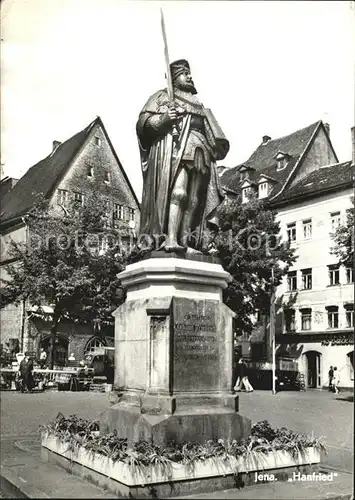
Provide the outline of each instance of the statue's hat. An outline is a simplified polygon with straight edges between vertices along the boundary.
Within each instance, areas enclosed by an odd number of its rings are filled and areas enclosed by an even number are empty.
[[[181,74],[186,71],[190,72],[190,66],[187,60],[183,59],[180,59],[175,61],[170,64],[171,75],[173,80],[179,76]]]

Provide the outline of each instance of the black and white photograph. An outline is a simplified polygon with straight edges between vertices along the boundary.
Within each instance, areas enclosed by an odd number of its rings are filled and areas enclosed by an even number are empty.
[[[354,240],[355,136],[355,1],[208,0],[0,0],[1,21],[0,336],[0,499],[34,498],[73,499],[194,499],[353,500],[354,457]]]

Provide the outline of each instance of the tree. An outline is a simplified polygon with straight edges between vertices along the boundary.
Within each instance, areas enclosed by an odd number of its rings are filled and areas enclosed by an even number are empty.
[[[265,315],[269,315],[270,300],[273,289],[281,283],[282,278],[296,259],[293,249],[290,248],[289,243],[282,242],[280,235],[280,224],[275,219],[275,212],[269,209],[263,200],[258,200],[255,196],[251,196],[247,203],[242,203],[240,197],[224,202],[219,209],[220,229],[216,239],[217,247],[223,267],[232,275],[233,280],[224,291],[224,301],[236,314],[236,334],[251,333],[253,328],[252,315],[258,310]]]
[[[354,197],[352,197],[351,200],[353,207],[346,210],[346,221],[344,225],[339,225],[336,229],[331,235],[334,245],[331,251],[337,258],[340,265],[344,265],[346,267],[353,267],[354,263]]]
[[[96,325],[114,321],[111,313],[124,299],[124,293],[117,275],[124,267],[127,252],[124,248],[117,231],[107,228],[107,218],[98,195],[94,192],[87,200],[84,206],[73,205],[67,209],[52,209],[44,198],[39,199],[26,218],[28,241],[21,243],[12,241],[9,252],[14,261],[7,269],[9,277],[5,281],[5,290],[2,306],[11,303],[19,303],[24,299],[32,306],[36,306],[40,309],[44,304],[52,307],[49,365],[53,369],[56,334],[59,322],[64,319]],[[102,248],[106,245],[106,251]]]

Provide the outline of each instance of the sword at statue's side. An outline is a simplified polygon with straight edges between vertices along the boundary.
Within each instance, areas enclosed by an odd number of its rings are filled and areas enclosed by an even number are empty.
[[[166,32],[164,16],[162,8],[160,9],[161,13],[161,25],[162,33],[164,44],[164,50],[166,66],[167,88],[168,95],[169,99],[173,104],[174,101],[174,96],[173,85],[172,81],[170,65],[168,48]],[[178,140],[179,134],[176,124],[174,122],[172,129],[172,135],[174,140]]]

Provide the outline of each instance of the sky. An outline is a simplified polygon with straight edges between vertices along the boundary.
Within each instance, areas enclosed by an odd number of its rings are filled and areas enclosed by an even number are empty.
[[[85,127],[100,115],[116,151],[137,195],[141,199],[142,180],[135,126],[140,111],[149,96],[157,90],[165,87],[165,59],[160,23],[160,6],[164,11],[171,62],[180,58],[188,58],[199,98],[205,106],[211,108],[231,144],[230,151],[222,164],[230,168],[246,160],[261,142],[263,134],[277,138],[307,126],[321,119],[330,124],[330,136],[340,161],[351,159],[351,128],[354,124],[354,79],[355,15],[354,1],[225,1],[53,0],[1,0],[1,159],[3,175],[19,178],[32,166],[51,152],[53,140],[64,141]]]

